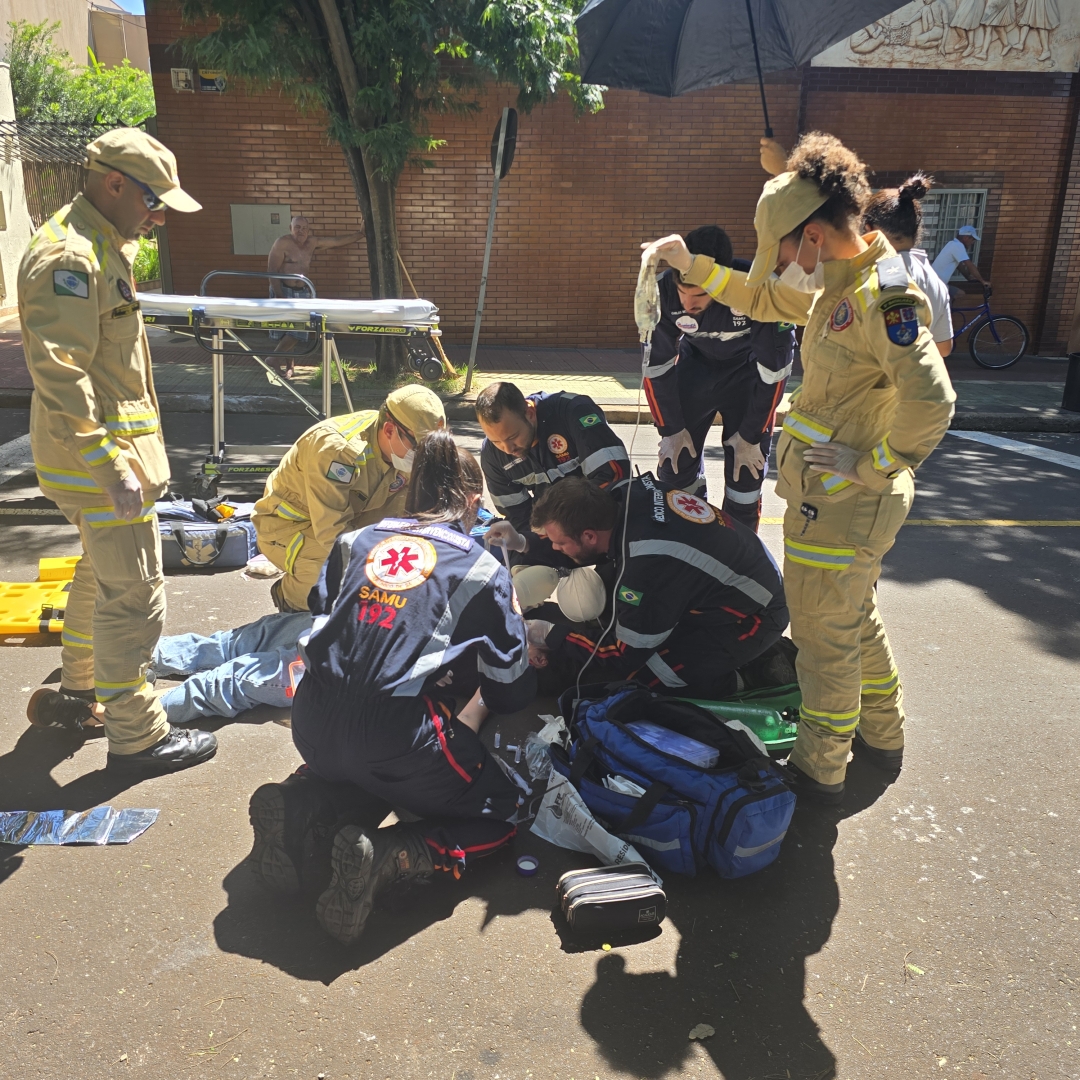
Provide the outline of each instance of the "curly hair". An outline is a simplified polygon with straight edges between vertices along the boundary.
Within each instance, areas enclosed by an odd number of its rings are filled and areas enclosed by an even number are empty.
[[[802,228],[811,221],[822,221],[838,229],[844,230],[856,227],[860,221],[871,193],[866,166],[855,153],[843,145],[834,135],[816,131],[802,135],[787,159],[787,170],[796,172],[800,178],[815,183],[822,195],[828,196],[827,201],[794,230],[793,235],[801,235]]]
[[[864,231],[881,230],[891,239],[918,241],[922,223],[922,212],[919,200],[927,194],[932,186],[933,179],[921,172],[911,175],[898,189],[885,189],[873,195],[866,206],[864,221]]]

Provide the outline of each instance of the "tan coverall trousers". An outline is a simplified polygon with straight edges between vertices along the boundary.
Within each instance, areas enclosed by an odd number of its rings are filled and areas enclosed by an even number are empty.
[[[307,523],[304,528],[291,534],[285,542],[266,536],[259,536],[259,549],[275,566],[284,571],[284,576],[275,581],[271,588],[271,598],[280,611],[308,612],[308,596],[312,587],[316,584],[331,549],[320,544],[314,535],[311,524]]]
[[[878,494],[865,490],[843,501],[818,505],[818,517],[810,522],[801,511],[801,503],[790,502],[784,518],[785,554],[784,583],[790,614],[792,638],[799,649],[797,667],[802,700],[799,730],[789,759],[813,779],[829,785],[844,781],[850,745],[857,727],[869,745],[883,749],[900,749],[904,744],[902,690],[892,651],[877,607],[875,589],[884,555],[891,548],[913,502],[913,475],[908,470],[896,478],[891,494]]]
[[[166,608],[158,522],[151,503],[133,523],[118,521],[106,497],[96,495],[97,506],[87,506],[87,498],[50,488],[48,493],[71,523],[79,528],[83,549],[67,599],[62,636],[62,687],[77,690],[93,689],[104,710],[104,724],[111,753],[123,755],[136,753],[162,740],[171,727],[145,676],[163,626]]]

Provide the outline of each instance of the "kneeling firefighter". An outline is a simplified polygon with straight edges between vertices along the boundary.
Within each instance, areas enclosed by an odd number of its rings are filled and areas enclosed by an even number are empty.
[[[292,712],[293,739],[306,765],[283,783],[263,785],[251,798],[250,814],[255,836],[250,863],[263,882],[280,893],[317,892],[316,917],[330,934],[346,944],[359,939],[379,891],[441,869],[459,876],[469,860],[493,852],[514,837],[518,790],[477,737],[489,708],[508,713],[523,708],[535,696],[535,674],[529,666],[524,619],[515,609],[509,572],[469,534],[482,498],[482,474],[474,457],[456,447],[449,433],[437,432],[419,442],[404,518],[389,519],[338,539],[313,595],[316,623],[303,648],[306,672],[297,689]],[[377,827],[393,807],[420,817],[416,824]]]

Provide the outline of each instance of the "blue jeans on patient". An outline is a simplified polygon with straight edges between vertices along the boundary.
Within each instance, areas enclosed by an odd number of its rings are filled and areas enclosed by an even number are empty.
[[[232,717],[259,704],[288,708],[292,702],[286,691],[290,688],[289,665],[298,658],[297,643],[300,635],[312,627],[312,615],[305,613],[274,613],[235,629],[220,631],[210,636],[187,634],[162,637],[155,650],[151,668],[158,676],[185,676],[185,682],[167,691],[159,698],[171,723],[186,723],[203,716]]]

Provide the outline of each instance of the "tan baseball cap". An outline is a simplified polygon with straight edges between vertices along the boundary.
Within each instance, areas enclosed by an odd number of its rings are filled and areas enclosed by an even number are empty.
[[[784,172],[767,181],[757,204],[754,221],[758,244],[757,251],[746,281],[748,286],[755,286],[764,282],[774,270],[778,260],[780,241],[801,224],[828,199],[812,181],[801,179],[796,172]]]
[[[391,418],[406,429],[418,440],[431,432],[445,427],[446,419],[442,401],[430,388],[419,384],[410,384],[393,391],[386,399],[386,408]]]
[[[203,207],[179,186],[175,155],[158,140],[138,128],[118,128],[106,133],[87,146],[85,168],[104,173],[118,171],[146,185],[170,208],[183,212],[199,211]]]

